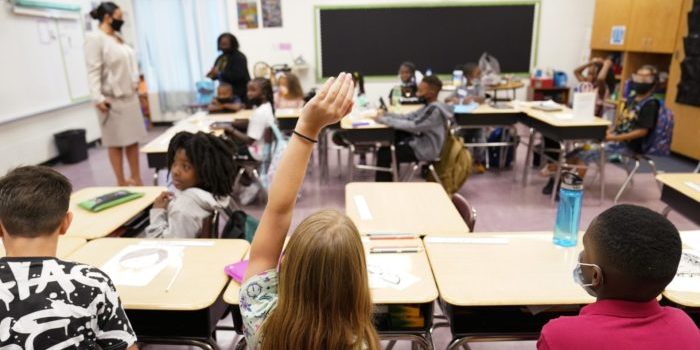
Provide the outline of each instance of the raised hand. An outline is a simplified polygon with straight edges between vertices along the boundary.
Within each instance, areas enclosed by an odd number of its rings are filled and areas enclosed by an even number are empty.
[[[310,137],[316,138],[320,130],[325,126],[336,123],[350,112],[353,104],[354,86],[351,75],[346,73],[342,73],[336,78],[330,78],[323,86],[316,96],[305,105],[302,111],[297,127],[298,132],[302,133]]]

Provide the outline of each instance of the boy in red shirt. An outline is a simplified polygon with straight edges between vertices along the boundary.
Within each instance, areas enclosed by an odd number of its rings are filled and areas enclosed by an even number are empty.
[[[606,210],[593,221],[583,237],[584,248],[579,257],[579,262],[574,271],[574,280],[598,301],[583,308],[578,316],[554,319],[544,326],[537,346],[539,350],[556,349],[601,349],[700,349],[700,332],[692,320],[681,310],[670,307],[661,307],[656,298],[673,279],[677,270],[682,251],[680,236],[673,224],[658,213],[642,207],[631,205],[619,205]]]

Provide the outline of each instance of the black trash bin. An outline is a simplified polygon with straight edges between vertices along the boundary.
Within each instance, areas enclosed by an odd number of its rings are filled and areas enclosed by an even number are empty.
[[[88,159],[88,149],[86,140],[85,129],[71,129],[55,134],[54,137],[61,162],[68,164],[76,163]]]

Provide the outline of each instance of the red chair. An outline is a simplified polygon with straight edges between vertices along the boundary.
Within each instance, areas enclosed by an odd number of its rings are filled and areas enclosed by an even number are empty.
[[[469,228],[471,232],[474,232],[474,228],[476,221],[477,216],[476,211],[467,200],[463,196],[458,193],[452,194],[452,202],[458,211]]]

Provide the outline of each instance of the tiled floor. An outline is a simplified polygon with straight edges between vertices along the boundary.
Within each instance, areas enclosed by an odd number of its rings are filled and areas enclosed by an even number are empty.
[[[513,181],[513,170],[505,170],[501,172],[492,171],[479,175],[473,175],[460,191],[472,204],[477,209],[478,215],[475,232],[495,232],[539,230],[549,231],[553,227],[556,209],[540,191],[546,180],[533,172],[529,185],[524,186],[519,182]],[[320,183],[318,167],[313,166],[304,185],[302,195],[295,212],[293,225],[316,210],[331,208],[344,211],[344,191],[345,179],[339,177],[339,172],[345,173],[345,167],[338,169],[335,152],[330,152],[331,175],[328,183]],[[55,168],[65,174],[73,182],[75,189],[91,186],[116,184],[104,148],[91,148],[88,161],[72,165],[56,165]],[[602,204],[599,200],[598,185],[587,183],[582,212],[581,226],[584,230],[593,218],[602,211],[612,205],[612,197],[625,178],[625,173],[621,168],[608,165],[607,170],[606,188],[607,196]],[[635,177],[634,185],[622,196],[622,202],[642,205],[657,211],[662,210],[665,205],[659,200],[660,192],[651,174],[640,174]],[[535,342],[502,342],[498,343],[484,343],[471,346],[472,349],[535,349]],[[698,229],[698,226],[673,211],[668,218],[681,230]],[[451,339],[448,328],[441,328],[436,331],[434,338],[436,349],[444,349]],[[229,332],[222,332],[219,336],[219,343],[223,349],[232,349],[233,335]],[[147,168],[146,158],[141,157],[142,177],[147,184],[152,182],[153,171]],[[263,208],[262,203],[244,208],[251,214],[259,217]],[[524,156],[524,147],[520,147],[516,169],[519,173],[522,169]],[[149,134],[149,138],[153,138],[166,129],[162,128],[154,128]],[[410,345],[399,343],[395,349],[409,349]],[[371,174],[361,174],[360,178],[371,179]],[[170,347],[149,346],[148,349],[162,349]],[[165,173],[160,173],[161,183],[164,183]]]

